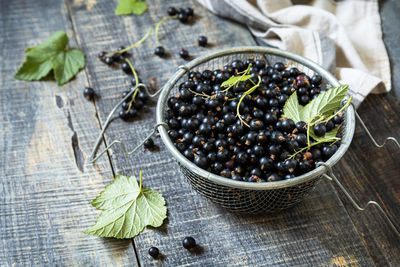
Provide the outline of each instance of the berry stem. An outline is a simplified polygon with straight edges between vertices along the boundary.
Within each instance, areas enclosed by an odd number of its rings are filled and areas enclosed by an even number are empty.
[[[142,191],[142,176],[143,172],[141,170],[140,172],[140,178],[139,176],[140,181],[138,182],[140,182],[139,187],[140,191],[139,189],[139,195]]]
[[[353,97],[351,95],[348,101],[347,101],[345,105],[342,106],[344,107],[342,107],[335,113],[333,115],[322,121],[319,123],[325,123],[327,122],[337,115],[348,107],[351,103]]]
[[[242,97],[240,99],[237,105],[236,116],[240,118],[238,119],[247,126],[250,127],[241,117],[240,112],[240,105],[243,100],[246,96],[250,94],[258,88],[261,82],[261,79],[259,75],[258,78],[258,83],[254,85],[254,86],[244,93]]]
[[[221,92],[226,92],[230,90],[230,89],[238,84],[239,84],[239,83],[250,70],[251,66],[251,62],[248,66],[248,67],[243,73],[237,81],[233,83],[224,90]]]
[[[169,19],[175,19],[179,16],[177,15],[173,15],[175,16],[167,16],[163,18],[156,24],[155,29],[155,36],[156,42],[160,42],[159,41],[158,35],[159,29],[162,23]]]
[[[124,60],[128,63],[128,64],[131,69],[132,72],[136,81],[136,87],[139,83],[139,81],[137,73],[134,68],[130,61],[127,59]]]
[[[139,82],[137,73],[134,68],[130,61],[127,59],[124,60],[128,63],[128,64],[131,69],[136,81],[136,86],[138,86]],[[134,101],[135,101],[135,98],[139,91],[139,89],[140,88],[136,87],[135,91],[132,96],[132,98],[129,102],[129,105],[127,110],[126,112],[127,114],[130,110]]]
[[[141,37],[143,38],[139,40],[139,41],[132,45],[126,48],[119,51],[112,53],[114,54],[118,53],[121,54],[140,45],[142,43],[149,37],[152,31],[152,28],[149,28],[149,29],[145,36]]]

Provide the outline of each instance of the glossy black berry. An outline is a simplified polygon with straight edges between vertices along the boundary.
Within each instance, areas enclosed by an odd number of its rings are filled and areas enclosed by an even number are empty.
[[[194,238],[192,237],[185,237],[182,242],[183,247],[189,250],[189,249],[193,249],[196,245],[196,242]]]
[[[203,46],[203,47],[207,46],[207,44],[208,40],[206,36],[199,36],[198,38],[198,42],[199,46]]]
[[[183,48],[179,51],[179,53],[180,57],[184,59],[188,59],[189,57],[189,52]]]
[[[121,65],[122,70],[127,74],[131,74],[132,72],[132,71],[129,64],[127,62],[123,62]]]
[[[278,62],[274,64],[273,68],[278,71],[279,71],[279,72],[284,70],[285,69],[285,65],[283,63],[279,62]]]
[[[165,55],[165,51],[164,47],[160,46],[159,46],[155,48],[154,53],[156,55],[160,57],[166,56]]]
[[[182,12],[181,12],[178,14],[178,18],[180,22],[184,23],[188,22],[188,15],[186,13]]]
[[[314,127],[314,132],[316,136],[321,137],[325,135],[326,131],[327,130],[325,125],[323,124],[316,124]]]
[[[343,122],[344,118],[343,114],[341,113],[337,115],[332,119],[335,124],[341,124]]]
[[[151,257],[156,258],[159,256],[159,249],[156,247],[150,247],[148,251],[148,252]]]
[[[322,81],[322,77],[319,75],[315,75],[313,76],[312,76],[311,80],[311,84],[315,85],[313,86],[318,86],[320,85]]]
[[[148,149],[150,149],[154,148],[155,145],[153,140],[154,139],[150,138],[144,142],[144,147]]]
[[[175,16],[178,12],[175,7],[168,7],[167,12],[169,16]]]
[[[103,51],[102,51],[98,53],[98,58],[102,59],[106,56],[107,52]]]
[[[188,16],[193,16],[194,14],[194,10],[192,8],[188,7],[184,9],[184,13]]]
[[[84,91],[83,92],[84,97],[88,100],[90,101],[94,100],[95,96],[96,95],[94,90],[93,89],[89,87],[85,87]]]
[[[105,57],[104,62],[105,63],[108,65],[112,65],[114,63],[114,59],[113,61],[112,57]]]

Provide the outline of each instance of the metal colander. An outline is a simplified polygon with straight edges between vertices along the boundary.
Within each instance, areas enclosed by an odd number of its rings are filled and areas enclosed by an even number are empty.
[[[299,202],[309,194],[324,173],[339,161],[350,145],[354,132],[355,125],[354,110],[350,105],[346,110],[343,125],[340,130],[342,135],[342,142],[337,152],[322,166],[318,167],[312,171],[292,179],[273,182],[253,183],[232,180],[209,172],[198,167],[182,155],[174,146],[165,127],[158,127],[162,140],[177,161],[184,176],[195,190],[212,201],[232,211],[253,213],[262,212],[274,212],[286,209]],[[166,122],[164,116],[167,105],[167,99],[178,92],[178,85],[187,79],[187,74],[192,70],[202,71],[206,69],[212,70],[221,68],[235,59],[245,60],[250,57],[264,58],[270,66],[277,62],[282,62],[292,67],[296,67],[301,71],[311,76],[315,73],[319,74],[323,79],[324,87],[338,86],[339,82],[334,76],[317,64],[305,58],[287,51],[272,48],[260,47],[238,47],[218,51],[196,59],[181,67],[165,85],[158,100],[156,117],[157,125],[165,125]]]

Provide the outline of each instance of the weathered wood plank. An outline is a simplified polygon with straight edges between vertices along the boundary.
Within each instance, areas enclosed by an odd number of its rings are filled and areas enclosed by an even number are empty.
[[[94,222],[98,212],[88,204],[111,180],[113,175],[107,158],[102,158],[95,166],[84,163],[99,130],[95,107],[83,98],[82,91],[87,82],[85,71],[80,72],[76,78],[65,86],[59,87],[53,82],[30,82],[18,81],[13,78],[14,73],[23,60],[25,49],[46,39],[57,30],[65,30],[69,36],[71,46],[76,47],[74,36],[64,1],[18,1],[1,1],[0,28],[1,35],[0,68],[0,199],[0,266],[27,266],[34,265],[61,266],[65,265],[80,266],[129,265],[135,264],[136,257],[130,240],[104,240],[83,234],[84,230]]]
[[[185,181],[168,152],[163,148],[160,139],[155,142],[161,146],[161,151],[156,153],[141,151],[131,157],[127,157],[117,148],[113,149],[112,162],[116,173],[131,174],[144,170],[144,186],[149,186],[161,192],[167,200],[169,211],[168,223],[160,229],[146,230],[134,240],[140,262],[144,266],[152,265],[159,266],[207,266],[326,265],[354,265],[369,266],[373,264],[351,220],[332,187],[325,183],[319,184],[311,198],[289,211],[274,215],[262,216],[248,216],[231,214],[206,200],[195,193]],[[119,100],[118,95],[129,86],[129,79],[119,70],[111,70],[96,60],[96,53],[102,50],[111,51],[121,45],[127,45],[136,41],[146,32],[149,25],[153,25],[164,16],[167,6],[196,6],[195,11],[199,16],[194,25],[184,26],[175,21],[168,21],[161,29],[162,44],[173,56],[168,59],[161,59],[152,55],[155,45],[154,41],[147,41],[144,46],[133,51],[134,62],[144,82],[148,82],[151,77],[157,77],[158,84],[163,84],[184,61],[177,56],[177,51],[184,46],[194,55],[211,50],[197,47],[195,43],[198,35],[205,34],[217,49],[237,45],[251,45],[255,44],[247,30],[237,25],[215,17],[193,2],[173,1],[167,3],[155,0],[149,2],[149,12],[142,16],[116,17],[113,12],[117,1],[109,1],[95,4],[91,8],[79,1],[71,1],[72,18],[77,30],[83,48],[88,58],[88,69],[90,80],[96,90],[101,92],[102,98],[97,102],[100,120],[104,121],[108,112]],[[107,143],[115,139],[121,139],[133,147],[149,132],[154,122],[154,106],[149,113],[144,113],[141,120],[130,124],[117,120],[109,128],[106,135]],[[181,239],[188,234],[194,236],[203,248],[203,253],[194,256],[181,248]],[[158,246],[165,257],[164,261],[153,261],[147,254],[147,249],[153,245]]]
[[[400,213],[400,173],[399,169],[400,151],[394,144],[389,142],[384,148],[375,148],[365,132],[358,126],[352,143],[348,152],[335,170],[339,175],[341,180],[358,202],[364,205],[370,200],[374,200],[381,204],[390,217],[396,224],[398,229],[400,229],[398,217]],[[400,266],[400,256],[398,252],[400,245],[399,239],[381,216],[377,209],[373,207],[364,212],[357,212],[342,193],[341,198],[368,249],[376,264],[380,266]],[[386,95],[371,95],[363,102],[358,111],[372,133],[381,144],[387,136],[393,136],[400,141],[400,105],[392,92]]]

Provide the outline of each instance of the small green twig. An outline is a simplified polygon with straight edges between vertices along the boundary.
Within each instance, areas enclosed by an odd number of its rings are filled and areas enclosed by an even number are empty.
[[[159,41],[158,35],[159,29],[162,23],[169,19],[175,19],[179,16],[177,15],[173,15],[175,16],[167,16],[163,18],[156,24],[155,29],[155,36],[156,42],[160,42]]]
[[[333,118],[338,114],[347,108],[351,103],[353,97],[351,95],[348,101],[347,101],[345,105],[342,106],[344,107],[342,107],[335,113],[333,115],[322,121],[319,123],[325,123],[332,119]]]
[[[114,54],[118,53],[121,54],[140,45],[142,43],[149,37],[152,31],[152,28],[149,28],[149,29],[145,36],[141,37],[143,38],[139,40],[139,41],[132,45],[119,51],[112,53]]]
[[[259,75],[258,77],[258,83],[254,85],[254,86],[244,93],[242,97],[240,99],[237,105],[236,115],[242,123],[244,123],[246,126],[251,127],[241,118],[240,111],[240,105],[245,97],[250,94],[258,88],[261,82],[261,79]]]
[[[222,92],[226,92],[230,90],[230,89],[238,84],[239,84],[239,83],[243,78],[246,74],[247,75],[251,67],[251,62],[248,66],[248,68],[246,69],[238,80],[232,84],[227,88],[223,90],[222,91]]]
[[[132,98],[129,102],[128,104],[128,108],[126,112],[127,113],[129,112],[132,106],[133,102],[135,102],[136,95],[138,94],[140,88],[136,87],[134,94],[133,92]],[[124,60],[128,63],[128,64],[131,69],[132,72],[135,78],[137,87],[139,83],[139,79],[137,73],[134,68],[130,61],[127,59]]]

